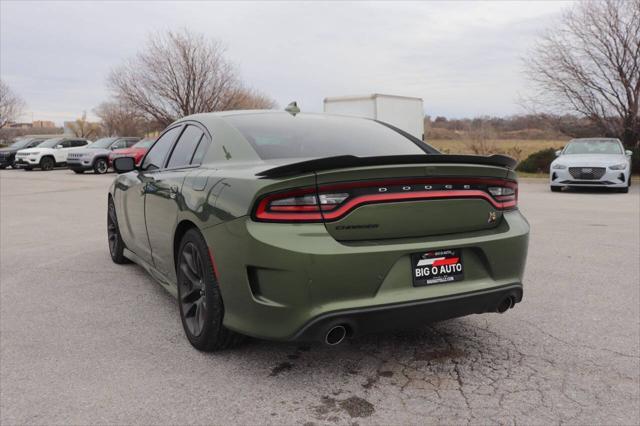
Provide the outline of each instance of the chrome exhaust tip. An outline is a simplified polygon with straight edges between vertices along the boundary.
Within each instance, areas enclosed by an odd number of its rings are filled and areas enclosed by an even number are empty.
[[[344,341],[347,333],[345,326],[341,325],[336,325],[329,329],[326,334],[324,339],[324,343],[328,345],[333,346],[337,345]]]

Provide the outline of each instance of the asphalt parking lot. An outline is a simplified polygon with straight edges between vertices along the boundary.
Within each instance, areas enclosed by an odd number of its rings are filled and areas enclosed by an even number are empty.
[[[520,205],[532,228],[523,302],[507,313],[478,315],[424,326],[419,330],[361,337],[335,348],[252,340],[231,351],[205,355],[193,349],[183,335],[176,302],[137,265],[117,266],[110,261],[106,239],[106,191],[114,176],[76,175],[66,169],[49,172],[0,171],[0,376],[0,424],[176,424],[181,423],[250,424],[464,424],[468,423],[533,424],[638,424],[640,420],[640,189],[637,183],[628,195],[596,192],[550,193],[545,181],[529,180],[520,183]]]

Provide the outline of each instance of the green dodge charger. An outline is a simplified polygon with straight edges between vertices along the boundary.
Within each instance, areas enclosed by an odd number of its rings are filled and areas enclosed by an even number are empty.
[[[137,262],[178,299],[182,323],[188,340],[199,350],[214,350],[232,347],[244,335],[283,341],[322,341],[333,346],[354,335],[392,328],[409,327],[464,315],[506,311],[522,300],[522,281],[528,245],[529,224],[517,208],[518,189],[513,159],[499,155],[489,156],[445,155],[397,128],[378,121],[343,116],[272,111],[231,111],[193,115],[176,121],[161,134],[138,167],[128,156],[113,161],[118,174],[108,194],[108,237],[110,253],[114,263]]]

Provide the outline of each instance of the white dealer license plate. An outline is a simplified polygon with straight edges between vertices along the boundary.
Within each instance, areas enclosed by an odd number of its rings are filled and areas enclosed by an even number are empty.
[[[463,280],[464,276],[464,271],[460,249],[444,249],[411,254],[413,286],[421,286],[453,282]]]

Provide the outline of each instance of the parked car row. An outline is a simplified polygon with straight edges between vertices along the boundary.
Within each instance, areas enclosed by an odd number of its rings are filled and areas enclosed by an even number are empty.
[[[51,138],[41,137],[28,137],[20,139],[7,148],[0,149],[0,169],[10,167],[17,169],[32,170],[38,168],[46,171],[58,167],[67,167],[78,174],[91,170],[97,174],[103,174],[108,172],[114,158],[126,156],[133,157],[138,165],[146,152],[152,144],[153,140],[134,137],[113,137],[103,138],[93,142],[85,138],[65,136]]]

